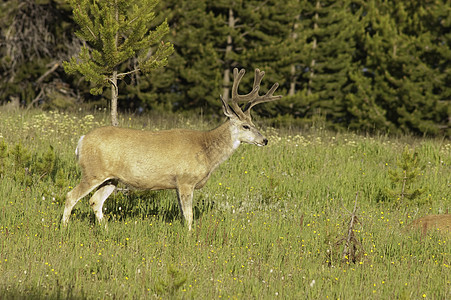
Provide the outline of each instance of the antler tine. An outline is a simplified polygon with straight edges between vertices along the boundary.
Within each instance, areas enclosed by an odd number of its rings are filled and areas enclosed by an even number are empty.
[[[273,94],[278,87],[279,87],[279,83],[275,83],[271,88],[265,95],[261,96],[259,96],[253,100],[248,103],[245,107],[243,111],[245,114],[250,115],[250,109],[256,105],[260,103],[270,102],[278,100],[282,98],[282,96],[281,95],[275,96]]]
[[[239,84],[245,73],[245,69],[241,69],[238,73],[238,68],[234,68],[233,72],[234,78],[234,80],[232,88],[232,101],[237,103],[242,102],[248,102],[253,100],[258,97],[258,94],[260,86],[261,81],[265,74],[265,72],[258,69],[255,69],[255,74],[254,79],[253,88],[251,92],[245,95],[239,95],[238,92],[238,88]]]
[[[271,88],[265,95],[261,96],[258,95],[260,87],[260,84],[266,72],[255,69],[255,73],[253,87],[252,91],[250,93],[243,95],[239,95],[238,91],[238,87],[242,78],[245,74],[245,70],[241,69],[239,72],[237,68],[234,68],[233,73],[234,78],[232,88],[232,95],[231,100],[228,104],[235,114],[241,119],[246,119],[250,118],[250,109],[254,106],[260,103],[274,101],[279,99],[283,96],[274,96],[273,94],[280,84],[275,83]],[[239,105],[240,102],[247,102],[244,109],[243,111]],[[224,105],[226,103],[222,100]]]
[[[243,68],[239,73],[237,68],[234,68],[233,72],[233,76],[234,78],[232,88],[232,93],[231,91],[232,96],[231,101],[227,104],[229,105],[233,112],[238,118],[242,119],[246,118],[246,116],[242,111],[237,101],[240,95],[238,93],[238,85],[245,73],[245,71]],[[225,103],[223,100],[223,104]]]
[[[233,77],[232,94],[232,100],[238,98],[238,89],[239,83],[243,77],[245,73],[245,69],[241,69],[238,73],[238,69],[236,68],[234,68],[233,73]]]

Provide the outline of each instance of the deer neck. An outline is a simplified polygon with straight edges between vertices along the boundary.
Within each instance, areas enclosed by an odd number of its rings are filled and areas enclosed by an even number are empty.
[[[236,133],[234,132],[234,128],[228,120],[227,122],[212,130],[207,132],[204,142],[204,148],[206,152],[206,155],[211,163],[216,166],[218,165],[230,157],[240,144],[236,137]]]

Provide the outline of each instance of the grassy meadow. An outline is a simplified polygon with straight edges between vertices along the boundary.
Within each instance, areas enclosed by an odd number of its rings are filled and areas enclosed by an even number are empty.
[[[194,192],[195,220],[191,234],[180,220],[175,191],[146,192],[122,190],[112,195],[103,206],[109,223],[107,232],[98,226],[86,197],[75,206],[68,228],[60,228],[65,194],[78,183],[80,176],[74,153],[78,138],[89,129],[110,123],[106,112],[69,114],[56,112],[0,110],[0,299],[154,299],[431,299],[451,299],[451,235],[439,230],[424,235],[408,228],[413,219],[430,214],[446,214],[451,207],[451,141],[444,139],[420,139],[407,136],[390,137],[329,132],[318,126],[306,130],[262,128],[270,142],[266,148],[243,144],[233,156],[218,168],[203,189]],[[174,127],[209,129],[219,124],[203,120],[122,115],[121,126],[157,130]],[[401,191],[403,184],[390,179],[389,171],[402,174],[400,163],[405,146],[416,153],[417,165],[412,182],[404,187],[420,191],[414,199],[396,197],[388,191]],[[352,215],[359,219],[349,226]]]

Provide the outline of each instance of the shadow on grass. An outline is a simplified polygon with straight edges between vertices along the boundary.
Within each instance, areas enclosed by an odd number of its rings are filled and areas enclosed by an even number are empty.
[[[42,299],[51,300],[61,299],[76,300],[86,299],[86,294],[82,291],[74,291],[73,287],[66,287],[58,286],[54,288],[50,289],[45,288],[41,287],[26,287],[18,289],[18,288],[5,287],[0,285],[0,299],[4,300],[23,299],[34,299],[38,300]]]
[[[121,190],[111,195],[105,202],[103,207],[105,217],[110,221],[117,221],[121,222],[126,220],[139,218],[143,220],[147,218],[157,218],[164,222],[169,223],[182,219],[179,208],[176,192],[171,190],[153,191],[143,191]],[[199,219],[202,215],[206,213],[214,207],[214,202],[208,200],[200,196],[198,199],[193,199],[193,212],[195,220]],[[73,213],[77,216],[76,218],[82,220],[88,220],[92,224],[96,223],[95,215],[90,207],[79,207],[74,208]],[[82,200],[88,201],[89,195]]]

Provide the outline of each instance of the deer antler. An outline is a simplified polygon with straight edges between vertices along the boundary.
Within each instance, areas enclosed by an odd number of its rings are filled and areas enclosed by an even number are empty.
[[[250,118],[250,109],[254,106],[260,103],[268,102],[278,100],[282,98],[282,96],[273,96],[273,94],[280,84],[275,83],[268,92],[264,95],[260,96],[259,94],[260,85],[261,81],[265,74],[265,72],[255,68],[255,73],[253,87],[252,91],[250,93],[243,95],[238,94],[238,88],[239,84],[245,73],[245,69],[238,70],[236,67],[233,71],[234,80],[232,87],[232,95],[231,100],[229,104],[237,116],[241,119],[245,119]],[[242,110],[238,103],[247,102],[245,106],[244,110]]]

